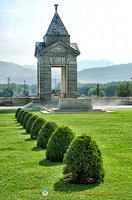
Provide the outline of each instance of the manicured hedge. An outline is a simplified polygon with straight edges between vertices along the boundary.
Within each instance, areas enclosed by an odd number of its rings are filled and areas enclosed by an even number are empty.
[[[101,153],[98,146],[94,140],[89,136],[83,135],[81,135],[74,139],[66,153],[64,158],[64,162],[66,165],[64,169],[64,174],[70,175],[69,180],[71,180],[71,182],[80,184],[81,183],[83,184],[94,183],[98,182],[103,181],[104,175],[103,163]]]
[[[41,128],[46,122],[47,121],[43,118],[38,117],[34,122],[32,125],[30,134],[32,139],[37,139],[38,135],[39,132]]]
[[[34,115],[30,112],[28,112],[25,116],[23,122],[23,128],[26,128],[26,126],[28,122],[28,120]]]
[[[49,139],[54,131],[56,130],[57,126],[57,124],[55,122],[51,121],[47,122],[45,125],[44,124],[40,130],[37,140],[37,146],[41,148],[45,149]]]
[[[26,110],[25,109],[20,118],[20,122],[22,126],[23,124],[24,117],[26,116],[26,114],[30,113]]]
[[[26,125],[26,132],[29,133],[31,132],[31,128],[34,122],[38,117],[37,115],[33,115],[28,121]]]
[[[70,128],[63,126],[56,129],[56,130],[51,136],[48,142],[46,149],[47,149],[46,154],[46,159],[52,161],[62,161],[65,153],[66,153],[67,150],[71,142],[74,137],[74,134]]]
[[[20,110],[22,110],[22,108],[18,108],[16,111],[15,116],[17,119],[17,116]]]
[[[24,111],[25,110],[21,109],[18,114],[17,117],[17,121],[20,122],[21,117]]]

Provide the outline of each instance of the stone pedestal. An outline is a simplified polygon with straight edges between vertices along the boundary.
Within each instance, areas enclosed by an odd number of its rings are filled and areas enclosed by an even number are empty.
[[[59,102],[59,109],[62,110],[87,110],[92,109],[92,99],[83,99],[67,98],[65,99],[60,99]]]

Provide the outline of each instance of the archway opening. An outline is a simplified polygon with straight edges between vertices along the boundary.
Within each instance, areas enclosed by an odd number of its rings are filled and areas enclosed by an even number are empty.
[[[51,83],[52,95],[52,99],[65,98],[66,96],[66,67],[64,66],[52,66],[51,75]]]

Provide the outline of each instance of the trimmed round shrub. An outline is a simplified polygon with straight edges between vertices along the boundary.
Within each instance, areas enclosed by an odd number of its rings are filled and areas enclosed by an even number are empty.
[[[16,119],[19,112],[22,108],[18,108],[16,111],[15,115]]]
[[[33,115],[32,113],[28,112],[25,116],[23,122],[23,128],[26,128],[26,125],[28,121]]]
[[[32,139],[37,139],[38,135],[39,132],[41,128],[46,122],[47,121],[43,118],[38,117],[34,122],[32,125],[30,134]]]
[[[25,115],[29,113],[30,112],[25,110],[24,111],[21,116],[20,118],[20,122],[22,126],[23,124],[24,117],[27,116]]]
[[[65,153],[66,153],[67,150],[71,142],[74,137],[75,136],[73,132],[70,128],[63,126],[56,129],[56,130],[51,136],[46,147],[47,151],[46,152],[46,159],[52,161],[62,161]]]
[[[37,140],[37,146],[41,148],[46,149],[46,144],[47,146],[48,141],[52,134],[56,129],[57,128],[57,124],[55,122],[51,121],[48,122],[44,125],[42,127],[39,132],[39,134]]]
[[[38,117],[37,115],[33,115],[28,121],[26,125],[26,132],[29,133],[31,132],[31,128],[34,122]]]
[[[17,121],[20,122],[20,117],[21,119],[22,113],[26,110],[21,109],[23,110],[20,110],[17,117]]]
[[[63,160],[66,165],[63,173],[67,175],[69,180],[74,183],[83,184],[94,183],[103,181],[104,175],[103,163],[101,153],[96,143],[90,136],[82,135],[80,136],[79,136],[75,139],[73,141],[69,147],[64,157],[64,160]]]

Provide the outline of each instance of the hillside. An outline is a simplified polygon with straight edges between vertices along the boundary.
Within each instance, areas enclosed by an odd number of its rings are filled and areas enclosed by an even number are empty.
[[[36,71],[34,68],[33,70],[31,65],[31,69],[29,69],[29,65],[27,69],[26,66],[23,66],[16,64],[13,63],[0,61],[0,83],[6,83],[7,81],[7,77],[10,77],[11,81],[12,82],[16,83],[23,84],[24,80],[26,80],[26,84],[31,85],[31,84],[35,84],[37,82],[37,78]]]
[[[132,75],[132,63],[128,63],[130,64],[115,65],[107,67],[102,67],[90,68],[82,70],[78,72],[78,82],[83,83],[105,83],[115,81],[121,81],[130,80]],[[6,83],[7,81],[7,77],[10,77],[11,81],[12,82],[20,84],[23,84],[24,80],[26,80],[26,83],[29,85],[38,83],[37,82],[37,74],[36,67],[27,65],[23,66],[16,64],[13,63],[0,61],[0,83]],[[53,77],[55,80],[58,79],[60,80],[60,71],[58,70],[53,70],[52,73]]]
[[[107,67],[94,68],[82,70],[78,72],[78,82],[83,83],[105,83],[115,81],[121,81],[130,80],[132,75],[132,63],[128,63],[130,64],[115,65]]]
[[[103,59],[101,60],[102,59],[98,60],[91,60],[85,59],[78,62],[78,71],[90,68],[97,67],[95,68],[110,66],[111,66],[115,64],[111,62],[111,61]]]

